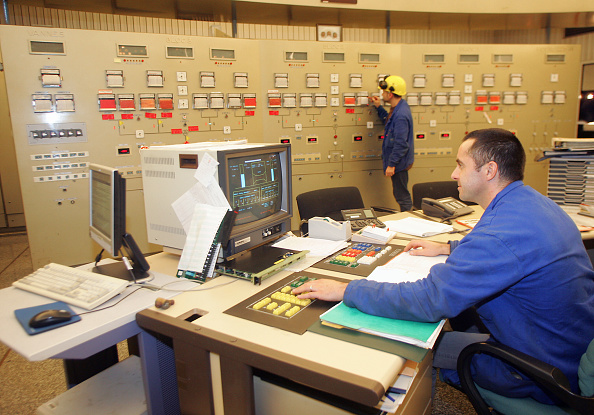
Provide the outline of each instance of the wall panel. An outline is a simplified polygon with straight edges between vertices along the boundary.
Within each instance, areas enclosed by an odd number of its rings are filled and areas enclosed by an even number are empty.
[[[238,24],[238,32],[250,37],[275,37],[283,39],[242,39],[189,36],[185,34],[135,32],[144,21],[157,32],[186,27],[170,19],[114,17],[122,26],[122,32],[0,25],[0,45],[5,66],[6,86],[16,155],[34,266],[39,266],[51,261],[74,264],[90,261],[99,250],[88,238],[88,184],[83,163],[95,162],[120,168],[128,179],[129,189],[140,190],[143,184],[138,151],[139,146],[242,139],[273,143],[288,139],[292,145],[295,195],[307,190],[357,182],[367,204],[397,207],[390,190],[389,180],[382,175],[380,155],[383,128],[374,108],[368,105],[368,97],[377,93],[378,74],[401,74],[410,87],[408,97],[415,121],[415,164],[410,172],[411,184],[429,180],[447,180],[454,166],[456,149],[464,132],[497,125],[516,132],[528,150],[530,185],[544,192],[546,177],[538,172],[544,167],[532,161],[539,151],[550,144],[550,137],[575,135],[580,49],[577,45],[450,44],[372,43],[372,30],[344,29],[350,36],[368,40],[364,42],[315,42],[315,28]],[[66,55],[29,55],[26,41],[16,42],[12,39],[62,40],[66,47]],[[502,93],[528,92],[527,103],[478,102],[477,90]],[[142,218],[144,210],[139,206],[129,229],[146,253],[159,248],[148,244]],[[139,108],[140,93],[169,94],[174,108]],[[148,46],[148,56],[132,60],[116,56],[116,43]],[[195,59],[169,59],[164,56],[167,45],[192,45]],[[194,105],[193,94],[209,94],[224,93],[222,107]],[[61,86],[42,85],[39,72],[46,67],[60,69]],[[87,134],[70,143],[48,133],[79,128],[83,125]],[[55,106],[56,94],[73,93],[74,111],[59,111]],[[565,91],[565,103],[540,103],[543,90]],[[108,87],[105,70],[122,69],[125,85]],[[133,110],[119,109],[115,96],[122,93],[133,94],[137,107]],[[206,22],[199,24],[208,33],[229,33],[231,24]],[[51,108],[42,113],[32,106],[34,93],[51,99]],[[544,56],[551,51],[568,55],[565,64],[544,65]],[[163,70],[163,86],[155,87],[148,83],[147,70]],[[457,63],[459,53],[476,53],[481,59],[475,65]],[[493,65],[492,54],[514,54],[512,65]],[[448,31],[419,31],[414,39],[431,41],[434,36],[445,36]],[[215,88],[200,83],[200,71],[215,73]],[[294,94],[295,104],[282,106],[275,99],[274,94]],[[235,51],[234,60],[211,55],[211,48]],[[114,94],[114,106],[100,107],[100,92]],[[437,102],[437,97],[457,93],[462,96],[459,102]],[[239,108],[229,108],[230,94],[244,94]],[[424,61],[424,54],[444,55],[441,65]],[[285,60],[286,52],[308,53],[305,60]],[[249,81],[247,86],[235,84],[235,73],[247,73]],[[522,86],[509,85],[511,73],[523,74]],[[276,86],[274,74],[287,74],[288,86]],[[376,52],[379,60],[361,62],[360,53]],[[493,73],[496,79],[491,86],[483,86],[483,75]],[[256,95],[255,108],[245,106],[246,93]],[[468,39],[468,31],[450,33],[450,39]],[[324,53],[343,54],[342,61],[324,59]],[[455,74],[454,85],[442,85],[445,74]],[[413,104],[415,94],[429,96],[428,102]],[[414,75],[425,75],[426,85],[414,85]],[[295,33],[312,40],[290,40]],[[177,73],[185,72],[187,79],[178,81]],[[558,74],[559,83],[551,81],[551,74]],[[308,83],[313,74],[318,82]]]

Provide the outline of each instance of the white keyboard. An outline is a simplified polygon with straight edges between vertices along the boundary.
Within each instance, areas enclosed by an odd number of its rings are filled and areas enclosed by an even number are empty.
[[[12,286],[28,291],[90,310],[105,302],[123,291],[128,286],[128,281],[58,264],[51,263],[43,267],[17,281],[13,282]]]

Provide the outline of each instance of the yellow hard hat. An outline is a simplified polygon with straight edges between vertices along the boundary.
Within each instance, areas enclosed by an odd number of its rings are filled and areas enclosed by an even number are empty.
[[[399,76],[391,76],[391,75],[384,78],[385,79],[379,82],[378,89],[387,90],[392,93],[396,95],[402,96],[406,94],[406,84],[403,78]]]

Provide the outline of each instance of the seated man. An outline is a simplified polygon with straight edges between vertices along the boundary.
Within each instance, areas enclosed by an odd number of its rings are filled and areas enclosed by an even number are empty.
[[[401,319],[430,322],[454,317],[473,305],[493,339],[560,368],[568,377],[573,391],[578,392],[577,371],[580,358],[594,335],[594,272],[576,226],[560,207],[522,182],[525,162],[525,154],[520,142],[512,133],[502,129],[486,129],[471,132],[464,138],[457,155],[457,165],[451,177],[457,181],[461,200],[478,202],[485,211],[475,228],[461,240],[442,244],[420,240],[410,242],[405,249],[413,255],[450,255],[445,263],[433,266],[428,277],[415,282],[395,284],[374,282],[362,279],[344,283],[321,279],[293,290],[301,298],[318,298],[324,300],[343,300],[345,304],[370,314]],[[535,384],[495,358],[482,354],[473,359],[473,377],[478,386],[508,397],[530,397],[544,403],[553,403],[553,399]],[[457,381],[456,371],[443,371],[449,381]]]

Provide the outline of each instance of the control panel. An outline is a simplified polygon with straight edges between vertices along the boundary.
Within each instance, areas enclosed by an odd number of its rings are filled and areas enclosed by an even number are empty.
[[[241,39],[69,29],[43,29],[0,25],[0,41],[12,127],[32,257],[35,268],[50,262],[77,264],[91,261],[100,249],[88,238],[88,163],[93,162],[119,168],[127,179],[127,226],[144,252],[155,252],[161,247],[147,243],[139,149],[146,146],[246,139],[252,142],[290,143],[292,148],[293,195],[324,187],[358,186],[366,205],[397,207],[392,195],[390,180],[383,175],[381,157],[384,128],[369,97],[379,96],[378,80],[390,74],[403,76],[407,84],[407,100],[414,116],[415,160],[409,183],[450,179],[460,139],[471,130],[490,127],[507,128],[518,135],[528,154],[525,182],[545,194],[548,162],[538,163],[532,158],[556,136],[575,136],[580,59],[580,45],[414,45]],[[293,230],[299,228],[298,210],[294,202]]]
[[[299,286],[306,284],[310,281],[322,278],[346,281],[341,279],[304,271],[302,272],[294,273],[230,308],[225,313],[259,323],[267,325],[298,334],[302,334],[313,324],[319,320],[319,316],[337,303],[319,300],[301,299],[292,294],[292,290]]]

